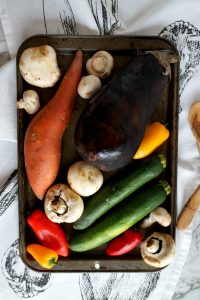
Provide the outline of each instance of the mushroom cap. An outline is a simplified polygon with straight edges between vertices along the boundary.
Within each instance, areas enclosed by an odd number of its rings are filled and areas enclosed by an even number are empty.
[[[86,75],[88,76],[83,76],[80,81],[78,87],[78,93],[82,98],[87,99],[91,99],[101,88],[101,83],[100,78],[94,75]]]
[[[62,222],[70,223],[74,222],[79,219],[83,212],[84,208],[84,204],[82,198],[65,184],[56,184],[49,188],[49,189],[46,194],[44,202],[44,207],[45,213],[50,220],[56,223],[64,223]],[[56,205],[55,202],[59,202]],[[59,198],[59,200],[55,199]]]
[[[114,60],[111,54],[106,51],[98,51],[89,59],[87,60],[86,65],[87,72],[90,74],[95,75],[102,79],[107,77],[110,75],[112,70],[114,66]]]
[[[60,71],[58,67],[57,61],[57,57],[54,48],[48,45],[45,45],[37,47],[33,47],[25,49],[22,54],[19,61],[19,67],[21,74],[25,81],[32,85],[37,86],[43,88],[50,87],[54,86],[60,77]]]
[[[175,255],[175,243],[173,239],[170,235],[164,233],[154,232],[142,242],[140,246],[141,254],[144,261],[146,263],[149,265],[160,268],[164,267],[171,263]],[[156,245],[158,239],[159,243],[159,249],[155,248],[154,249],[154,250],[158,250],[152,254],[152,250],[149,251],[148,248],[153,249],[153,240],[156,240]]]
[[[82,196],[86,197],[91,195],[95,193],[99,190],[103,183],[103,176],[102,172],[92,165],[84,161],[78,161],[74,163],[73,163],[68,170],[67,179],[70,186],[75,192]]]

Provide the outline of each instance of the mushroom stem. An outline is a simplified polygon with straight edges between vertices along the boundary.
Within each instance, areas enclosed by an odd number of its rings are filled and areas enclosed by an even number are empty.
[[[25,99],[21,99],[17,101],[16,104],[17,109],[24,109],[26,106],[24,100]]]
[[[66,203],[60,196],[56,196],[55,198],[56,199],[52,201],[51,204],[52,211],[53,211],[58,214],[60,215],[64,214],[68,211],[68,207]]]
[[[149,241],[148,239],[147,246],[147,250],[151,253],[155,253],[159,251],[160,247],[160,242],[162,242],[157,239],[153,238],[152,237]]]

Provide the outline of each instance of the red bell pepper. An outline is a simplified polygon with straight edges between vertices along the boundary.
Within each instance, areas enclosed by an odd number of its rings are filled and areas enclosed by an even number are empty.
[[[68,254],[68,246],[65,234],[61,227],[58,224],[54,223],[48,219],[44,212],[43,212],[37,208],[28,218],[28,224],[30,225],[37,237],[43,245],[47,247],[56,251],[60,256],[65,256],[65,258]]]
[[[129,229],[127,230],[119,236],[112,240],[106,249],[106,253],[110,256],[119,256],[129,252],[140,244],[142,240],[142,233],[138,231],[135,231],[131,229]]]

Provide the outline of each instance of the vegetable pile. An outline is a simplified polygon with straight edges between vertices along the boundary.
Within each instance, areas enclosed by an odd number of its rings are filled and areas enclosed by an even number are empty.
[[[116,72],[114,59],[110,53],[101,50],[95,53],[88,59],[84,68],[82,68],[83,53],[80,49],[76,51],[71,64],[63,78],[54,96],[45,106],[41,108],[38,94],[33,90],[34,86],[44,88],[53,86],[61,78],[55,50],[50,46],[44,45],[39,47],[28,48],[21,55],[19,66],[23,79],[32,85],[32,90],[24,91],[22,100],[17,101],[17,108],[23,109],[30,114],[35,114],[30,122],[26,131],[24,142],[24,156],[26,172],[30,186],[37,199],[43,200],[43,210],[35,209],[28,217],[27,221],[39,242],[27,245],[27,252],[44,268],[50,269],[56,265],[60,255],[66,257],[73,252],[88,251],[105,244],[105,254],[109,256],[119,256],[139,250],[145,263],[155,267],[162,267],[168,265],[174,257],[174,240],[168,235],[162,233],[162,228],[171,225],[171,216],[161,205],[165,202],[171,192],[171,187],[164,177],[163,173],[167,165],[165,155],[153,153],[169,138],[170,134],[166,126],[157,121],[152,122],[152,116],[160,101],[162,95],[170,80],[170,62],[167,56],[164,62],[156,52],[139,54],[132,57],[126,67]],[[81,114],[75,128],[74,141],[79,155],[79,160],[74,161],[66,170],[65,180],[59,183],[57,178],[61,165],[61,147],[63,139],[63,135],[71,121],[78,96],[88,101],[86,107]],[[149,235],[149,231],[155,222],[159,226],[161,232],[155,232]],[[109,178],[105,180],[107,171],[118,171]],[[66,232],[64,223],[71,224],[70,231]],[[169,246],[170,256],[167,250]]]

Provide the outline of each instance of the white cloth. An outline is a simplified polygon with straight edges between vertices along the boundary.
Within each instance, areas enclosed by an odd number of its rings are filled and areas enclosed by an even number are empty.
[[[178,176],[177,210],[178,214],[188,198],[200,182],[200,164],[199,155],[195,141],[188,124],[188,113],[190,105],[199,98],[200,90],[199,84],[200,80],[199,66],[200,58],[200,21],[199,17],[200,7],[200,2],[192,0],[162,1],[147,0],[139,2],[135,0],[78,0],[39,0],[35,1],[29,0],[0,0],[0,17],[10,54],[13,60],[0,69],[0,172],[0,177],[4,179],[17,167],[16,144],[16,114],[15,107],[16,95],[15,72],[15,63],[14,59],[18,48],[22,41],[31,35],[43,33],[76,34],[105,34],[158,35],[159,33],[172,39],[177,46],[181,57],[181,79],[180,86],[181,96],[180,103],[182,110],[180,114],[179,127]],[[18,228],[17,216],[17,196],[0,218],[0,259],[1,263],[0,276],[0,299],[15,299],[15,297],[24,297],[24,290],[30,298],[35,294],[35,299],[52,299],[57,296],[61,299],[109,299],[141,299],[166,300],[171,299],[188,253],[192,234],[192,225],[184,232],[177,232],[176,239],[176,257],[173,263],[161,272],[149,274],[138,273],[122,274],[52,274],[49,278],[43,277],[43,286],[37,287],[31,291],[27,288],[33,278],[38,279],[36,274],[27,270],[21,261],[17,259],[9,273],[6,263],[11,254],[17,251]],[[66,17],[72,26],[65,26],[61,23]],[[4,228],[10,228],[9,235]],[[4,187],[4,193],[10,189]],[[109,17],[105,20],[105,13]],[[102,12],[104,12],[104,19],[102,17]]]

